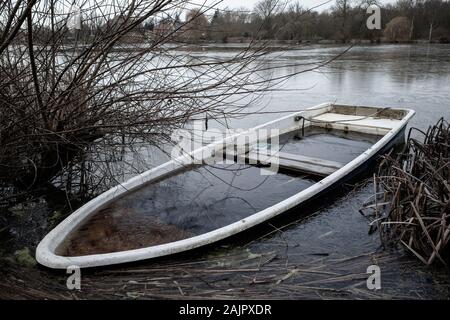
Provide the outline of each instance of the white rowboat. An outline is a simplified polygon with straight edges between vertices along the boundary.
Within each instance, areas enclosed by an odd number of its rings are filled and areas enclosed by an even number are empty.
[[[390,149],[394,144],[404,141],[405,128],[415,112],[408,109],[402,109],[340,105],[325,103],[306,110],[291,114],[208,145],[141,174],[95,198],[74,212],[43,238],[37,247],[36,258],[39,263],[49,268],[62,269],[72,266],[83,268],[120,264],[170,255],[205,246],[237,234],[270,220],[342,184],[358,172],[364,171],[373,160]],[[213,156],[218,153],[224,153],[223,145],[234,145],[238,137],[262,129],[279,129],[280,139],[285,136],[290,152],[280,151],[278,159],[280,168],[303,176],[278,174],[269,180],[266,192],[273,190],[274,196],[254,195],[250,187],[246,189],[239,187],[245,199],[237,199],[238,192],[212,184],[202,193],[194,194],[189,183],[182,183],[194,177],[200,181],[209,173],[214,174],[209,181],[220,175],[218,168],[211,169],[205,168],[201,177],[186,169],[193,160],[206,155]],[[257,153],[257,151],[238,154],[236,158],[257,160],[259,164],[269,164],[273,159]],[[327,159],[314,150],[321,142],[329,144],[324,149],[331,156]],[[160,211],[157,227],[145,225],[151,219],[141,212],[145,212],[152,217]],[[352,155],[353,149],[345,149],[354,139],[361,150]],[[207,189],[218,194],[229,194],[227,198],[213,198]],[[248,186],[251,174],[237,182],[244,186]],[[192,205],[190,210],[178,211],[188,202]],[[139,216],[134,212],[133,203],[139,203]],[[252,204],[240,205],[243,210],[238,210],[237,200]],[[222,201],[217,210],[210,204]],[[377,137],[369,144],[367,139],[358,137]],[[141,220],[132,221],[137,215]],[[114,234],[114,230],[119,230],[119,235]],[[178,194],[175,190],[185,190]]]

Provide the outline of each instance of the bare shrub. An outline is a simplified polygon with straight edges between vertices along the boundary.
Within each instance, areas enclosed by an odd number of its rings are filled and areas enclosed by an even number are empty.
[[[406,41],[409,39],[410,29],[410,24],[409,20],[405,17],[395,17],[389,22],[387,24],[384,31],[384,35],[388,41],[393,42],[402,41]]]
[[[210,8],[198,7],[185,23],[177,19],[186,9],[186,2],[177,0],[90,1],[81,0],[75,8],[72,1],[7,0],[0,3],[0,191],[4,196],[25,194],[42,186],[55,184],[55,177],[59,176],[59,186],[67,192],[79,192],[88,189],[94,194],[99,181],[113,180],[108,163],[114,161],[110,155],[119,154],[118,158],[123,160],[123,149],[132,148],[138,143],[157,146],[169,141],[171,131],[184,125],[193,117],[223,117],[235,115],[262,92],[288,78],[290,75],[271,79],[272,68],[268,67],[261,58],[268,54],[264,44],[251,42],[247,48],[221,59],[179,51],[185,47],[183,33],[205,25],[204,15]],[[89,184],[87,177],[98,177],[97,182]],[[83,163],[89,158],[89,166]],[[165,28],[156,29],[163,23]]]
[[[448,182],[450,175],[450,125],[442,119],[437,124],[429,128],[428,132],[422,132],[424,139],[409,138],[405,151],[396,158],[386,156],[380,169],[380,173],[375,179],[375,188],[377,192],[370,203],[362,210],[371,212],[374,217],[371,226],[379,228],[383,246],[390,246],[399,243],[428,266],[438,260],[446,266],[444,255],[448,253],[448,244],[450,237],[450,190]]]

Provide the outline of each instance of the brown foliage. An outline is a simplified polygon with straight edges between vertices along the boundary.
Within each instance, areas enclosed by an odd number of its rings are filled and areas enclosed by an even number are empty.
[[[393,42],[402,41],[406,41],[409,39],[410,29],[410,24],[409,20],[405,17],[394,17],[389,23],[388,22],[384,31],[384,35],[387,39],[389,41]]]
[[[428,265],[432,264],[437,259],[445,265],[444,254],[448,252],[448,242],[450,238],[450,189],[448,181],[450,180],[450,125],[442,119],[437,124],[429,129],[424,135],[423,141],[410,138],[404,153],[395,159],[388,156],[384,159],[379,175],[375,179],[375,188],[377,192],[374,196],[374,201],[365,207],[365,210],[370,210],[375,218],[370,225],[379,227],[382,241],[385,246],[400,243],[423,262]]]

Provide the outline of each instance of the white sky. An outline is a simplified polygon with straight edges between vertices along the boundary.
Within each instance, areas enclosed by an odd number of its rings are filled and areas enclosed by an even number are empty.
[[[253,9],[254,5],[261,0],[199,0],[194,0],[193,2],[198,4],[202,4],[206,2],[207,5],[212,5],[218,3],[217,7],[221,9],[229,8],[230,9],[236,9],[245,8],[250,10]],[[323,4],[323,5],[315,9],[317,11],[322,11],[328,9],[335,4],[335,0],[331,0],[329,3],[324,3],[328,0],[298,0],[305,8],[311,8]],[[382,4],[392,3],[396,0],[378,0]],[[291,2],[296,2],[296,0],[280,0],[280,4],[284,1]],[[357,2],[357,0],[352,1]]]

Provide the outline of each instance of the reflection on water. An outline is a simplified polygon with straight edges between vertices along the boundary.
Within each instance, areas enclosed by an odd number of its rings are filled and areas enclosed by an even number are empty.
[[[418,112],[411,124],[424,129],[442,117],[450,118],[450,64],[450,45],[368,45],[355,47],[339,59],[315,71],[299,74],[282,84],[280,92],[271,92],[252,105],[248,112],[261,109],[271,112],[302,109],[328,101],[351,104],[414,108]],[[322,47],[324,46],[312,47],[275,54],[276,58],[266,60],[269,67],[324,61],[332,58],[344,50],[345,46]],[[252,115],[241,119],[229,120],[234,128],[250,127],[286,114],[275,114]],[[305,66],[290,66],[275,70],[274,76],[280,76],[305,70]],[[211,52],[210,54],[223,54]]]
[[[260,176],[258,168],[245,165],[217,165],[202,167],[187,171],[141,189],[117,201],[100,211],[75,234],[66,251],[62,250],[65,255],[79,255],[110,252],[133,249],[175,241],[216,229],[243,218],[280,201],[286,196],[290,196],[310,186],[314,182],[310,180],[292,177],[286,175]]]
[[[125,196],[100,210],[73,234],[70,240],[58,250],[60,254],[69,256],[113,252],[134,249],[176,241],[208,232],[238,221],[290,197],[314,184],[313,178],[306,175],[289,175],[282,173],[266,176],[260,175],[260,168],[243,164],[217,164],[188,169],[171,177],[144,187]],[[329,131],[316,128],[305,131],[305,137],[299,138],[300,133],[288,134],[280,139],[283,151],[347,163],[356,157],[378,140],[377,136],[351,134],[340,131]]]
[[[345,133],[339,130],[329,131],[325,129],[317,127],[309,127],[306,131],[307,139],[303,138],[300,132],[294,132],[280,136],[280,149],[284,152],[328,160],[344,164],[349,162],[358,156],[369,147],[378,141],[382,137],[368,134],[351,132]]]

